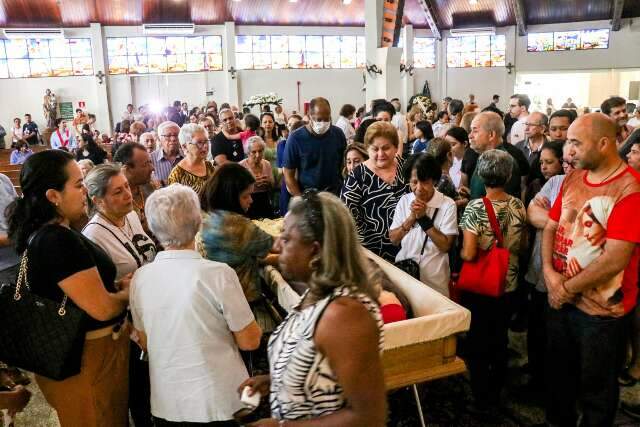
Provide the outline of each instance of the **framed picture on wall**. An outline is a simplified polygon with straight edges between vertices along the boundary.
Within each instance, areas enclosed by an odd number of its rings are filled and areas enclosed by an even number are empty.
[[[607,49],[609,46],[609,36],[610,34],[609,29],[597,29],[595,30],[585,30],[581,32],[581,48],[586,50],[591,49]]]

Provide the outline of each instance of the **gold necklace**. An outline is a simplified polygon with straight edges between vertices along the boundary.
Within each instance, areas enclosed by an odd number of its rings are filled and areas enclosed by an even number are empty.
[[[603,183],[608,179],[616,172],[617,172],[621,165],[622,166],[624,163],[625,162],[621,160],[617,167],[608,175],[602,180],[598,183],[601,184]]]

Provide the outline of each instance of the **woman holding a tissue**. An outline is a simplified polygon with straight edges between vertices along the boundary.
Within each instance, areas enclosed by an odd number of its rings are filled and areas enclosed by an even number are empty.
[[[363,425],[375,427],[385,425],[386,401],[380,354],[382,347],[382,322],[376,297],[377,291],[368,279],[368,264],[358,239],[354,222],[348,210],[337,197],[329,193],[307,190],[302,196],[294,198],[284,222],[284,228],[275,245],[280,252],[279,269],[288,281],[304,282],[308,288],[301,301],[272,335],[269,342],[270,375],[250,378],[240,385],[240,393],[249,385],[251,395],[258,391],[262,396],[270,394],[272,418],[261,420],[251,426],[261,427],[333,425],[346,427]]]

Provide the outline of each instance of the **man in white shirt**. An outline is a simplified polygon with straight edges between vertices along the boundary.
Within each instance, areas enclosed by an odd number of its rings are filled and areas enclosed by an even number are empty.
[[[350,104],[346,104],[342,106],[339,115],[339,117],[336,121],[335,126],[342,130],[348,143],[352,142],[355,135],[355,130],[351,122],[356,111],[356,107]]]
[[[525,139],[525,132],[526,122],[529,115],[529,108],[531,104],[530,98],[525,94],[515,94],[510,97],[509,112],[512,118],[518,119],[518,121],[512,125],[511,131],[507,139],[512,144],[516,144]]]
[[[635,129],[636,128],[640,127],[640,105],[638,105],[635,110],[634,115],[627,123],[627,125]]]
[[[407,121],[405,115],[401,113],[401,106],[400,102],[398,98],[395,98],[390,101],[394,107],[395,113],[392,119],[392,124],[400,131],[403,138],[404,138],[402,142],[405,143],[407,142],[407,138],[409,138]]]
[[[132,104],[128,104],[126,110],[123,114],[122,116],[122,120],[128,120],[131,122],[135,121],[136,119],[134,111],[134,108]]]

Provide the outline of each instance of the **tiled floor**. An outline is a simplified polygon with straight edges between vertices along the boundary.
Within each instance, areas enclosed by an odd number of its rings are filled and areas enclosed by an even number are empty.
[[[493,414],[491,421],[478,419],[466,410],[467,404],[471,401],[469,382],[465,376],[459,376],[422,385],[418,388],[428,426],[526,426],[544,422],[544,413],[541,407],[516,396],[513,392],[521,377],[519,367],[527,361],[524,357],[510,359],[510,386],[505,393],[505,407],[497,414]],[[54,411],[49,407],[33,382],[29,387],[34,394],[27,410],[16,417],[16,427],[59,427]],[[392,412],[389,425],[395,427],[415,427],[419,425],[415,402],[411,389],[402,389],[390,395],[390,405]],[[640,384],[634,387],[621,389],[622,400],[633,403],[640,403]],[[526,354],[525,350],[526,334],[511,334],[510,339],[512,348],[521,354]],[[639,426],[640,421],[630,419],[620,412],[616,421],[616,427]]]

